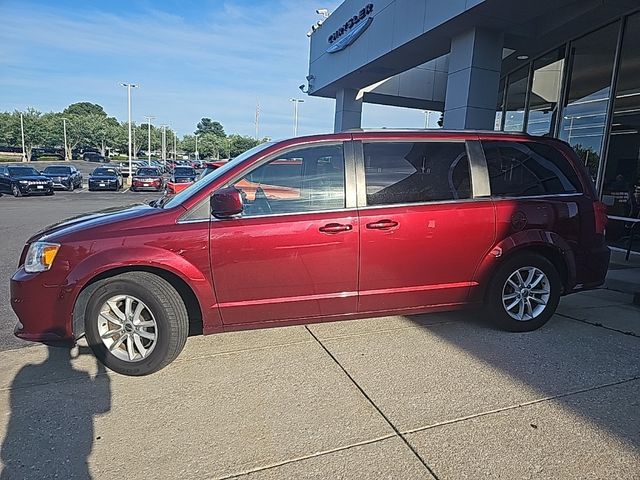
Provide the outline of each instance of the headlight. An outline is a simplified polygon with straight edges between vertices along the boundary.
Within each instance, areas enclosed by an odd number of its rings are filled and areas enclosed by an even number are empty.
[[[31,273],[46,271],[50,269],[60,247],[60,245],[55,243],[41,242],[35,242],[30,245],[26,258],[24,267],[26,272]]]
[[[19,183],[22,184],[27,184],[30,183],[26,180],[19,180]]]

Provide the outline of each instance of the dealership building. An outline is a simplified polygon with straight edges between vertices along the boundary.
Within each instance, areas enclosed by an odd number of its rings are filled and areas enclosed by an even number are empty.
[[[443,112],[444,128],[512,131],[560,138],[571,144],[585,163],[611,215],[638,216],[637,199],[640,194],[640,0],[375,0],[346,0],[311,33],[309,73],[306,86],[310,95],[335,99],[335,131],[361,127],[362,102]]]

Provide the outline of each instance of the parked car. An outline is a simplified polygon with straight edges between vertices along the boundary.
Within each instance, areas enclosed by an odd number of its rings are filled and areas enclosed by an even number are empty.
[[[111,167],[97,167],[90,175],[88,181],[88,191],[103,190],[112,190],[116,191],[122,188],[123,184],[123,179],[122,175],[117,168]]]
[[[143,167],[138,169],[132,178],[131,191],[149,190],[160,191],[164,189],[164,180],[161,172],[156,167]]]
[[[212,173],[219,168],[225,164],[227,162],[220,161],[216,161],[214,162],[205,162],[203,165],[203,170],[199,173],[198,178],[199,179],[200,179]]]
[[[49,165],[41,173],[52,180],[54,188],[62,188],[72,192],[76,188],[82,188],[83,175],[72,165]]]
[[[87,152],[83,154],[83,159],[84,161],[101,163],[108,163],[110,162],[109,158],[107,158],[103,156],[98,153],[92,152]]]
[[[197,174],[193,167],[185,166],[176,166],[173,170],[171,177],[167,183],[166,187],[168,194],[173,194],[178,193],[185,189],[196,180]]]
[[[53,195],[54,193],[52,181],[32,167],[24,166],[0,166],[0,192],[13,194],[15,197],[26,196],[36,194]]]
[[[143,376],[163,368],[181,352],[189,332],[209,333],[346,319],[481,307],[489,320],[509,331],[531,331],[545,324],[555,311],[561,296],[602,285],[607,271],[610,254],[603,237],[607,216],[584,166],[569,145],[556,139],[492,132],[400,131],[386,130],[345,132],[263,143],[214,171],[183,192],[142,206],[129,207],[59,224],[29,239],[20,257],[18,270],[11,279],[11,304],[19,319],[16,335],[27,340],[72,342],[84,335],[99,360],[118,373]]]

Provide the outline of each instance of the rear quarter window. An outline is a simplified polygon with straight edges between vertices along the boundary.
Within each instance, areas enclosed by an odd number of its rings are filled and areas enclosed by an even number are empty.
[[[482,141],[487,164],[492,196],[503,197],[513,197],[581,193],[580,181],[577,174],[569,162],[562,153],[550,145],[534,142],[494,141]]]

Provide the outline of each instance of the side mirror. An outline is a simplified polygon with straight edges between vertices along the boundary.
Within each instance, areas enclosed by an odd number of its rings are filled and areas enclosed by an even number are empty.
[[[243,204],[241,195],[239,190],[234,187],[226,187],[214,192],[210,199],[211,214],[215,217],[221,219],[227,219],[242,213],[243,209]]]

